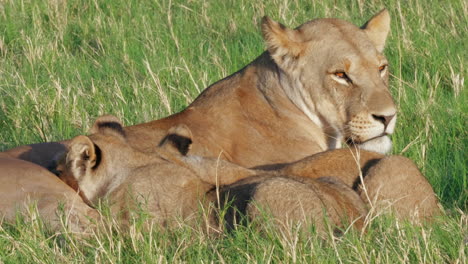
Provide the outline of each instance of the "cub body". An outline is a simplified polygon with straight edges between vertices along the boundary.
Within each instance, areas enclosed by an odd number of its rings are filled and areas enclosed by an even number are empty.
[[[241,223],[246,215],[250,220],[262,219],[266,216],[272,218],[275,225],[283,229],[287,230],[293,226],[300,225],[303,229],[313,224],[318,232],[327,232],[327,220],[333,230],[336,227],[347,228],[350,224],[359,229],[363,227],[367,212],[365,205],[357,193],[336,178],[330,177],[323,177],[316,179],[285,176],[267,174],[249,178],[225,187],[221,189],[222,197],[221,204],[229,204],[230,206],[224,218],[229,228],[233,228],[236,223]]]
[[[59,231],[63,229],[61,218],[62,215],[64,220],[63,224],[68,227],[71,232],[84,233],[100,218],[98,212],[92,208],[71,188],[65,184],[55,175],[43,168],[35,164],[21,160],[4,157],[0,157],[0,217],[9,222],[14,222],[18,213],[30,220],[35,214],[36,208],[39,215],[53,231]]]

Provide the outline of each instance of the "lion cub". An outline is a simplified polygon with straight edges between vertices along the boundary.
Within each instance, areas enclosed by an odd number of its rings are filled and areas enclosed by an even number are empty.
[[[364,221],[367,214],[367,210],[359,195],[337,178],[329,177],[322,177],[315,179],[300,177],[292,177],[292,175],[283,175],[275,173],[269,173],[245,179],[221,189],[221,204],[229,204],[224,219],[229,229],[234,228],[236,223],[242,223],[246,215],[249,220],[262,219],[263,214],[272,218],[273,222],[278,228],[287,230],[292,227],[298,225],[303,229],[309,227],[312,223],[318,232],[326,232],[328,223],[335,232],[335,227],[347,228],[350,224],[360,230],[364,225]]]
[[[107,197],[112,205],[111,209],[114,214],[123,213],[123,221],[128,220],[128,213],[139,204],[144,204],[152,217],[165,227],[174,217],[189,219],[198,211],[200,205],[205,206],[216,201],[222,206],[226,200],[232,202],[233,207],[227,211],[225,219],[230,228],[239,218],[235,211],[253,219],[264,209],[270,213],[276,221],[282,225],[293,222],[302,222],[313,223],[319,231],[325,229],[325,218],[333,225],[345,227],[351,223],[358,228],[362,228],[367,211],[365,204],[373,206],[385,202],[402,218],[427,218],[438,212],[437,200],[431,186],[411,161],[405,158],[396,156],[386,157],[380,154],[361,150],[342,149],[317,154],[296,162],[277,166],[273,169],[247,169],[223,160],[187,155],[192,142],[192,137],[189,129],[183,125],[172,127],[153,153],[146,153],[133,149],[127,142],[120,121],[113,116],[103,116],[96,121],[91,131],[92,136],[78,136],[71,141],[60,178],[82,194],[84,198],[95,204],[100,198]],[[396,158],[401,165],[401,170],[387,170],[387,161],[394,162]],[[400,184],[403,177],[406,185]],[[209,225],[214,223],[211,217]]]
[[[324,219],[328,218],[333,225],[342,225],[346,219],[355,223],[359,229],[366,213],[364,205],[358,194],[338,179],[330,178],[311,179],[285,176],[275,171],[268,171],[247,169],[222,160],[186,155],[192,142],[190,129],[182,125],[172,128],[153,153],[144,153],[131,148],[127,143],[120,121],[111,116],[103,116],[96,121],[91,131],[92,136],[78,136],[71,141],[68,154],[61,165],[63,171],[60,178],[79,192],[94,205],[101,198],[106,197],[110,200],[112,214],[117,215],[122,212],[123,221],[128,220],[130,211],[139,204],[144,204],[153,219],[165,227],[174,218],[190,219],[199,209],[200,204],[205,207],[219,198],[223,200],[235,200],[236,205],[245,200],[248,204],[249,209],[246,213],[252,218],[257,217],[259,212],[256,208],[269,208],[277,222],[293,221],[298,222],[311,220],[322,231],[324,227]],[[246,197],[238,194],[244,192],[247,186],[256,185],[255,191],[247,202]],[[216,195],[216,186],[223,186],[220,197]],[[216,224],[211,214],[209,224]]]
[[[284,165],[278,171],[283,174],[293,175],[301,177],[314,178],[329,176],[339,179],[346,185],[356,191],[369,207],[380,210],[391,210],[397,217],[417,222],[433,219],[432,217],[441,213],[438,200],[430,184],[411,159],[401,156],[386,156],[378,153],[355,149],[339,149],[319,153],[290,164]],[[395,164],[400,165],[395,168]]]
[[[254,174],[253,171],[222,161],[211,159],[204,159],[197,157],[183,156],[188,152],[191,142],[190,131],[181,126],[171,129],[158,148],[151,153],[144,153],[133,148],[127,143],[125,134],[119,120],[111,115],[98,118],[91,130],[92,136],[78,136],[71,140],[68,153],[59,165],[60,179],[72,187],[93,204],[97,204],[100,198],[107,198],[111,206],[111,212],[113,216],[119,216],[124,225],[129,219],[131,211],[141,206],[149,213],[151,218],[164,227],[174,224],[174,218],[186,220],[191,218],[199,211],[200,205],[207,206],[203,201],[203,196],[217,185],[223,185],[230,184]],[[217,170],[222,171],[222,177],[218,177]]]
[[[313,155],[293,163],[265,166],[257,172],[260,176],[248,178],[221,188],[222,205],[231,200],[232,207],[228,209],[224,219],[231,229],[235,223],[241,223],[244,215],[252,220],[260,214],[263,210],[274,218],[282,227],[293,222],[314,223],[319,232],[325,229],[324,216],[331,223],[338,226],[348,223],[353,223],[358,229],[363,227],[368,207],[379,211],[390,210],[399,218],[419,222],[423,220],[429,220],[440,212],[436,196],[431,186],[412,161],[404,157],[398,156],[386,156],[378,153],[355,149],[338,149]],[[395,163],[399,164],[399,168],[394,168]]]

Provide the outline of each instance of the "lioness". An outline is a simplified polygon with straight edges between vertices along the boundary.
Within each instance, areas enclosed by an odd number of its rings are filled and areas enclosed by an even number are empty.
[[[174,217],[189,218],[197,213],[200,204],[206,209],[209,203],[214,201],[225,196],[230,200],[229,194],[235,195],[239,193],[239,187],[248,184],[255,184],[258,188],[249,204],[254,200],[265,207],[272,209],[279,209],[289,204],[288,213],[281,209],[284,215],[274,214],[276,221],[300,221],[313,220],[319,230],[323,230],[323,222],[325,214],[329,217],[332,224],[341,225],[345,219],[352,221],[356,219],[357,227],[361,228],[366,212],[364,204],[357,193],[337,179],[323,179],[293,178],[278,174],[274,171],[250,170],[222,160],[186,155],[192,143],[191,132],[184,126],[178,126],[169,130],[168,134],[153,153],[144,153],[134,149],[126,143],[125,134],[117,118],[106,116],[98,119],[93,127],[91,136],[78,136],[71,141],[69,151],[59,167],[62,171],[59,176],[63,181],[72,186],[94,204],[101,198],[108,197],[112,205],[111,209],[114,215],[123,212],[123,221],[128,220],[128,213],[136,206],[135,202],[143,204],[153,218],[164,226],[169,225]],[[249,217],[255,217],[258,212],[254,206],[250,206]],[[217,196],[216,186],[228,186],[221,191],[222,197]],[[209,215],[210,225],[214,225],[213,215]],[[246,198],[236,197],[238,201]],[[277,203],[271,204],[275,199]]]
[[[310,21],[294,29],[290,29],[266,17],[262,20],[262,31],[268,50],[243,69],[205,89],[201,95],[183,111],[163,119],[124,128],[128,141],[134,148],[150,152],[172,126],[181,123],[187,125],[193,133],[194,143],[191,151],[194,155],[218,157],[246,167],[291,162],[322,151],[339,148],[344,141],[366,149],[383,153],[390,150],[391,142],[387,135],[393,132],[396,120],[396,110],[388,89],[388,62],[382,53],[390,27],[390,18],[387,10],[382,10],[360,28],[340,19],[318,19]],[[40,144],[20,147],[6,152],[13,156],[35,161],[46,167],[54,167],[58,152],[65,152],[68,141]]]
[[[83,234],[91,230],[87,229],[95,224],[91,220],[99,220],[99,214],[94,209],[87,205],[75,191],[58,179],[56,175],[35,164],[21,160],[8,158],[0,155],[0,218],[10,222],[15,221],[17,214],[20,213],[28,219],[35,216],[36,208],[39,215],[49,226],[54,231],[61,231],[64,225],[68,227],[70,231]],[[64,223],[61,222],[60,213],[63,213]]]
[[[165,131],[179,122],[186,124],[193,133],[194,141],[192,153],[196,155],[216,157],[221,154],[222,158],[246,167],[275,163],[291,162],[322,151],[339,148],[345,141],[368,150],[386,153],[391,149],[391,142],[387,135],[393,133],[396,120],[396,109],[388,89],[388,62],[382,53],[390,27],[390,18],[387,10],[383,10],[360,28],[340,19],[319,19],[307,22],[295,29],[289,29],[266,17],[262,20],[262,31],[267,47],[267,51],[240,71],[210,86],[184,111],[164,119],[125,128],[130,144],[143,150],[155,147],[147,142],[158,142],[162,135],[154,131]]]

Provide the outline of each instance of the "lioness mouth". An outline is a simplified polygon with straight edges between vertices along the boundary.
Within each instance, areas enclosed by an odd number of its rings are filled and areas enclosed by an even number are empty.
[[[390,136],[391,135],[383,131],[383,133],[379,135],[368,139],[364,141],[360,141],[352,138],[352,137],[347,138],[346,143],[347,144],[351,146],[354,145],[359,145],[373,141],[381,138]]]

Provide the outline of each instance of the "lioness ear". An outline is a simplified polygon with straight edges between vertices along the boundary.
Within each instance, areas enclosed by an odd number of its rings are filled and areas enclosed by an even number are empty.
[[[160,148],[173,153],[179,154],[186,155],[190,149],[192,142],[192,134],[190,130],[187,126],[182,124],[174,127],[170,128],[167,135],[163,138],[159,145]]]
[[[77,136],[70,141],[69,149],[68,153],[66,157],[66,168],[77,180],[84,176],[88,170],[97,166],[99,162],[100,158],[100,150],[88,137],[84,136]]]
[[[125,137],[125,133],[123,129],[123,125],[121,121],[116,117],[112,115],[104,115],[97,118],[89,132],[90,134],[111,132],[109,133],[115,134],[122,137]]]
[[[361,27],[366,33],[378,51],[381,52],[383,51],[385,45],[386,39],[390,30],[390,17],[389,13],[387,9],[384,9],[375,15],[367,22]]]
[[[265,16],[262,20],[262,30],[263,36],[266,42],[267,48],[270,54],[277,64],[283,68],[287,68],[292,61],[301,55],[305,48],[304,44],[301,40],[300,33],[296,30],[287,28],[283,25]]]

